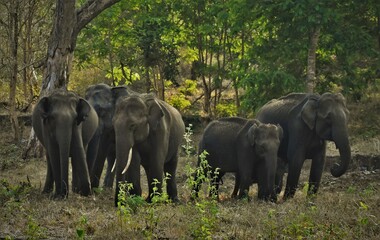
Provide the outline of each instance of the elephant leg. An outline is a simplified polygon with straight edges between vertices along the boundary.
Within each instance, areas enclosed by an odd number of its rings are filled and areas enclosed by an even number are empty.
[[[111,171],[115,161],[116,157],[115,151],[114,150],[110,150],[108,155],[107,158],[107,168],[105,177],[103,185],[106,188],[112,188],[113,186],[113,185],[115,174],[116,173]]]
[[[240,180],[239,193],[238,198],[240,199],[244,198],[248,198],[249,200],[249,188],[251,180],[251,177],[245,176],[244,175],[239,178]]]
[[[303,163],[305,159],[305,155],[302,153],[298,153],[293,157],[289,157],[289,163],[288,174],[285,191],[284,198],[285,200],[289,198],[294,197],[296,191],[298,187],[298,184],[301,171]]]
[[[231,194],[231,198],[236,198],[239,190],[240,181],[240,177],[239,174],[236,173],[235,176],[235,183],[232,195]]]
[[[308,195],[311,195],[317,193],[321,179],[323,171],[325,160],[325,148],[324,148],[312,157],[312,163],[310,171],[309,182],[308,191]]]
[[[140,178],[141,178],[140,169],[140,158],[137,153],[138,152],[133,152],[135,153],[132,158],[131,164],[130,164],[129,168],[126,173],[126,179],[127,183],[131,183],[132,184],[132,188],[130,189],[128,189],[128,194],[131,195],[141,196],[142,192]]]
[[[60,155],[58,146],[56,142],[50,141],[47,146],[47,158],[49,162],[48,167],[50,166],[51,173],[47,175],[46,182],[50,184],[50,180],[49,179],[52,175],[54,180],[55,186],[55,192],[53,198],[56,199],[61,199],[66,197],[67,193],[68,192],[63,190],[63,184],[61,176],[61,170]],[[46,189],[50,186],[45,185]],[[49,168],[48,171],[49,173]]]
[[[162,192],[163,172],[163,167],[159,168],[160,167],[150,167],[148,171],[145,172],[147,172],[148,186],[149,190],[149,194],[146,200],[147,202],[151,202],[153,197],[156,196],[160,196]]]
[[[50,155],[46,154],[47,166],[47,172],[45,182],[44,188],[42,192],[43,193],[51,193],[53,190],[54,185],[54,181],[52,169],[50,161],[49,156]]]
[[[97,131],[93,137],[88,144],[86,152],[86,155],[87,165],[90,172],[90,177],[91,175],[91,171],[95,163],[99,150],[99,141],[100,137],[99,136]]]
[[[109,138],[102,136],[99,141],[97,155],[91,169],[91,185],[94,189],[95,188],[99,187],[101,175],[104,167],[105,160],[109,151]],[[109,168],[112,169],[113,165],[114,164]]]
[[[84,196],[87,196],[91,194],[91,186],[89,172],[87,164],[85,151],[83,145],[79,131],[73,131],[73,138],[71,146],[72,159],[73,177],[73,181],[75,178],[75,182],[72,184],[78,189],[74,189],[74,190]]]
[[[178,160],[177,152],[170,161],[164,165],[164,170],[165,174],[169,174],[169,175],[166,181],[167,188],[167,192],[170,200],[171,200],[174,202],[178,202],[178,196],[176,178],[176,172]]]

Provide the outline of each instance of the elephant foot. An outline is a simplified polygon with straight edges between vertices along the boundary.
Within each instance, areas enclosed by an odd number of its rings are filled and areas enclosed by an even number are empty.
[[[53,191],[53,189],[43,189],[42,194],[46,194],[47,195],[52,193]]]
[[[51,198],[52,200],[56,200],[60,201],[58,200],[63,200],[67,199],[68,195],[66,194],[61,194],[55,193]]]

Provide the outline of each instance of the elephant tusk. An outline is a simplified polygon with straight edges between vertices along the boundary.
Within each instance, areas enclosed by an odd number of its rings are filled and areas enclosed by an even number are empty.
[[[116,165],[117,159],[115,159],[115,161],[111,170],[112,174],[114,172]]]
[[[125,173],[128,169],[130,165],[132,158],[132,147],[131,147],[128,154],[128,160],[126,165],[122,173],[122,174],[126,174]]]

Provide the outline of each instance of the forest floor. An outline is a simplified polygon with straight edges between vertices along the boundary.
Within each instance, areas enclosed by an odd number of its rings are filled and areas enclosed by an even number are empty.
[[[221,200],[217,202],[206,197],[206,186],[202,187],[205,191],[198,201],[190,201],[189,169],[194,169],[196,162],[196,156],[188,156],[181,152],[177,178],[180,203],[176,204],[159,202],[149,205],[137,198],[126,199],[126,207],[114,207],[113,190],[100,188],[92,197],[82,197],[71,192],[68,199],[59,201],[50,200],[48,196],[41,194],[46,172],[46,164],[44,159],[34,158],[25,160],[21,160],[22,146],[13,144],[10,130],[4,121],[1,126],[0,139],[0,239],[297,239],[380,239],[380,100],[350,105],[351,116],[349,128],[353,156],[349,171],[339,178],[332,177],[328,168],[339,156],[333,144],[329,144],[326,163],[326,170],[323,174],[319,193],[311,198],[306,196],[306,190],[310,161],[305,162],[300,181],[299,189],[294,198],[284,202],[280,200],[278,204],[262,202],[257,199],[257,186],[252,186],[250,191],[251,201],[230,199],[234,177],[227,174],[220,189]],[[202,128],[193,129],[193,145],[197,144]],[[146,178],[141,178],[144,184],[143,195],[147,195]],[[24,129],[24,138],[28,135],[29,126]]]

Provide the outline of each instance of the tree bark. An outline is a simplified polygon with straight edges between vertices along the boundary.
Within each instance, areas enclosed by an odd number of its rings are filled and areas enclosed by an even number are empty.
[[[18,16],[20,4],[20,0],[16,0],[9,3],[10,14],[9,21],[9,46],[11,53],[10,85],[10,89],[9,100],[10,110],[9,110],[11,126],[13,133],[14,140],[17,144],[20,140],[20,131],[18,119],[18,115],[16,109],[16,93],[18,77],[18,55],[19,33],[19,16]]]
[[[317,49],[320,32],[320,27],[318,26],[313,29],[313,30],[310,35],[310,44],[308,52],[307,74],[306,85],[306,92],[311,93],[315,92],[314,91],[315,86],[316,82],[316,51]]]

